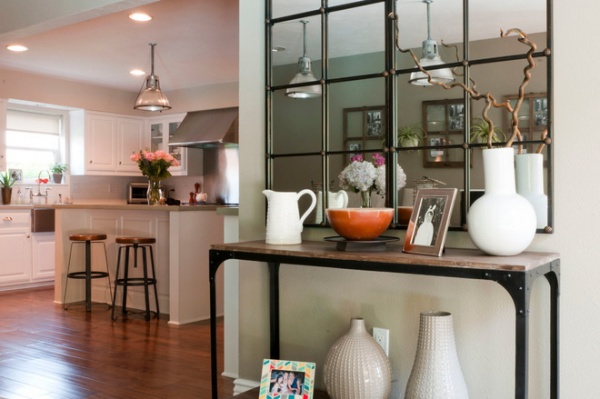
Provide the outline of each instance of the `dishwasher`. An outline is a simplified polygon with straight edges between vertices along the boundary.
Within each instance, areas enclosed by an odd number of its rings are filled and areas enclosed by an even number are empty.
[[[33,208],[31,211],[31,233],[50,232],[55,232],[55,210],[52,208]]]

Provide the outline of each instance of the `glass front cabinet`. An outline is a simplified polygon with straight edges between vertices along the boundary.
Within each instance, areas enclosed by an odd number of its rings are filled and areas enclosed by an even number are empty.
[[[181,113],[150,118],[148,124],[151,136],[151,151],[163,150],[168,152],[179,162],[180,166],[168,168],[173,176],[181,176],[188,175],[188,159],[187,148],[181,147],[169,147],[168,144],[175,131],[185,116],[185,113]]]

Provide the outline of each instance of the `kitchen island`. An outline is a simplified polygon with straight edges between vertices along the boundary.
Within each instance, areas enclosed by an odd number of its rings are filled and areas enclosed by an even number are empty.
[[[69,235],[78,232],[100,232],[108,235],[106,242],[109,272],[114,280],[118,247],[115,243],[115,237],[136,235],[156,238],[155,258],[160,307],[163,313],[169,313],[169,324],[184,324],[209,318],[208,250],[210,246],[224,241],[224,225],[222,213],[236,212],[237,208],[215,205],[177,206],[158,206],[115,204],[71,204],[51,206],[55,209],[56,268],[55,275],[55,303],[62,303],[70,249]],[[112,303],[106,281],[93,281],[92,298],[95,302]],[[128,303],[132,308],[144,309],[143,292],[140,286],[140,290],[130,289]],[[70,280],[68,302],[84,298],[83,285]],[[104,268],[104,255],[101,245],[96,245],[92,252],[92,261],[96,268]],[[83,261],[83,249],[76,245],[73,251],[73,265],[81,265]],[[223,314],[223,291],[222,288],[217,313]],[[223,279],[221,274],[218,285],[222,287]]]

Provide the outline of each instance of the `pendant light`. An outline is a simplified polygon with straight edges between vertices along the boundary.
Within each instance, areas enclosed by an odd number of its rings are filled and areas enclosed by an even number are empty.
[[[151,74],[145,78],[145,82],[141,88],[133,109],[149,111],[160,111],[172,109],[166,96],[162,93],[160,88],[159,77],[154,74],[154,48],[157,43],[148,43],[151,47]]]
[[[439,54],[439,46],[436,40],[431,39],[430,14],[430,5],[434,0],[423,0],[423,2],[427,4],[427,39],[422,42],[422,57],[419,62],[421,66],[425,68],[438,65],[444,64]],[[428,70],[431,75],[431,81],[449,84],[455,80],[451,70],[448,68]],[[431,86],[428,80],[428,76],[421,71],[411,73],[409,83],[420,86]]]
[[[311,65],[312,61],[306,54],[306,24],[310,21],[302,20],[298,22],[303,23],[303,55],[298,60],[298,72],[290,82],[290,84],[295,84],[316,81],[317,79],[312,72]],[[320,97],[322,94],[322,89],[320,84],[315,84],[315,85],[290,88],[286,89],[286,95],[293,98],[298,98],[302,99]]]

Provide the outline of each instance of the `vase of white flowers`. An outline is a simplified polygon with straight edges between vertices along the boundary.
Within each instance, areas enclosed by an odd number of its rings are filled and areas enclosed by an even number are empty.
[[[358,154],[351,157],[351,163],[345,167],[338,177],[340,182],[340,187],[345,190],[350,190],[361,195],[362,208],[371,208],[371,194],[375,192],[383,197],[385,196],[386,182],[386,174],[385,157],[378,153],[372,155],[373,161],[364,161],[363,154]],[[406,175],[400,165],[397,165],[397,186],[398,190],[404,187],[406,183]]]

